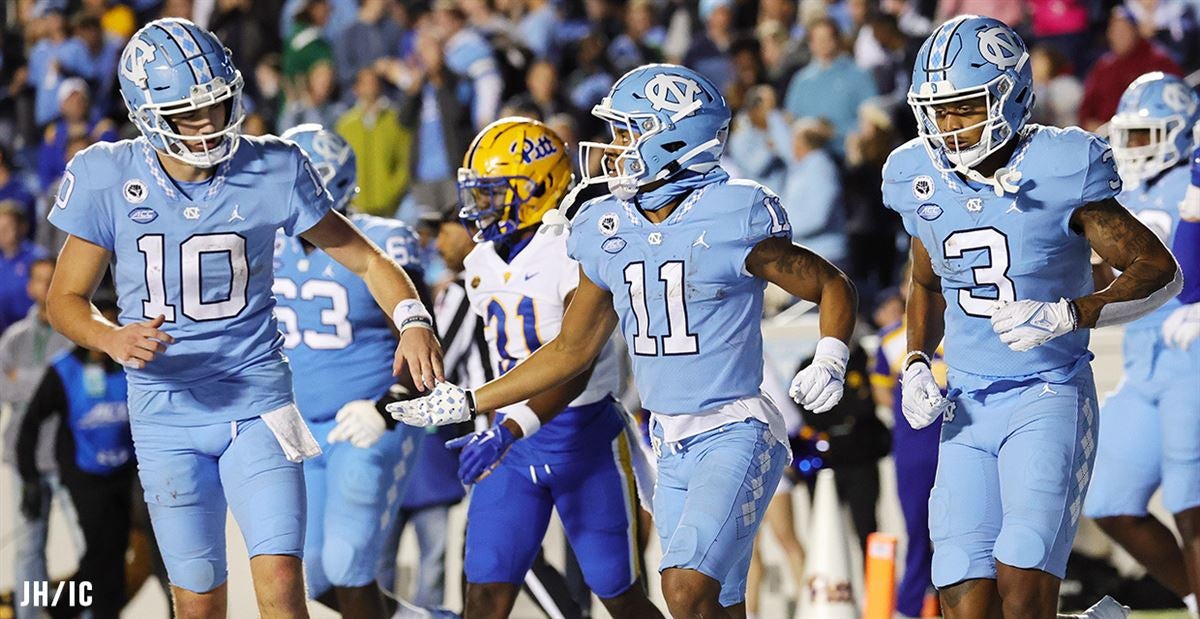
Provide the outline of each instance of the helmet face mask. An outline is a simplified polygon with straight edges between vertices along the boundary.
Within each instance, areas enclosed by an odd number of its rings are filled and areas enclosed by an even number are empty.
[[[494,240],[488,237],[502,237],[514,233],[519,227],[518,214],[522,205],[527,204],[537,191],[537,183],[528,177],[516,176],[480,177],[472,170],[460,167],[457,179],[460,203],[459,218],[465,223],[473,225],[476,231],[477,240]]]
[[[233,66],[229,50],[223,47],[214,35],[183,19],[160,19],[146,25],[131,38],[120,58],[118,72],[121,93],[129,112],[129,118],[155,149],[183,163],[200,168],[210,168],[231,158],[238,148],[240,129],[245,117],[242,101],[243,77]],[[208,133],[184,134],[171,119],[216,105],[223,106],[226,113],[223,127]]]
[[[1141,76],[1130,85],[1122,96],[1117,112],[1110,121],[1110,143],[1119,173],[1128,186],[1135,187],[1185,160],[1196,142],[1197,122],[1200,118],[1200,97],[1179,78],[1156,72]]]

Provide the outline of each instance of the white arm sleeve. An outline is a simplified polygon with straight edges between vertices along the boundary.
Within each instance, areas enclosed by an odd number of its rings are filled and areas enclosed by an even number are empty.
[[[1095,328],[1099,328],[1128,323],[1149,314],[1179,294],[1183,285],[1183,276],[1180,268],[1176,262],[1175,272],[1172,280],[1165,286],[1153,292],[1145,298],[1106,304],[1101,310]]]

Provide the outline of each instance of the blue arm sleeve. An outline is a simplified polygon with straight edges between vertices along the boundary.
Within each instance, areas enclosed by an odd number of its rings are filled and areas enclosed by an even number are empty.
[[[1184,281],[1183,288],[1179,295],[1180,301],[1188,304],[1200,301],[1200,221],[1193,221],[1181,220],[1178,225],[1175,234],[1173,250],[1183,273]]]

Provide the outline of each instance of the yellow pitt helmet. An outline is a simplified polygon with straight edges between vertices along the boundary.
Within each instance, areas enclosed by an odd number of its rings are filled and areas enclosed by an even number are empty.
[[[545,212],[555,207],[567,191],[571,182],[571,165],[566,146],[560,137],[543,123],[526,117],[506,117],[489,124],[476,136],[467,152],[457,177],[460,205],[459,217],[466,224],[476,226],[476,241],[498,241],[515,233],[539,225]]]

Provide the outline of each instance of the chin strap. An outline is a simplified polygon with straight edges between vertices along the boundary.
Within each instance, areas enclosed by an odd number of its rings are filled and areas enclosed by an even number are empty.
[[[541,225],[538,231],[539,234],[550,232],[556,235],[560,235],[570,229],[570,219],[565,215],[570,212],[582,191],[589,185],[581,182],[576,184],[564,197],[556,208],[551,209],[543,215]]]
[[[1019,188],[1017,184],[1022,179],[1022,173],[1018,170],[1007,167],[1002,167],[996,171],[992,178],[986,178],[981,174],[973,169],[967,168],[963,173],[967,178],[979,183],[992,186],[997,196],[1002,197],[1007,193],[1016,194]]]

